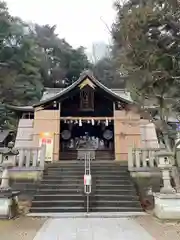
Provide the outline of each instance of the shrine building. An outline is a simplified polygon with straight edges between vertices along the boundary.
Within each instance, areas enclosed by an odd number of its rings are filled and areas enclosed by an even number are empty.
[[[133,103],[130,96],[125,90],[115,89],[109,89],[97,80],[90,71],[84,71],[80,76],[78,80],[68,87],[63,89],[48,89],[45,91],[41,101],[31,106],[8,106],[9,109],[16,112],[19,118],[15,147],[35,147],[39,146],[43,143],[47,144],[46,153],[46,161],[77,160],[77,153],[78,149],[82,149],[88,142],[90,147],[95,149],[96,160],[110,160],[123,161],[128,159],[128,151],[129,147],[142,148],[144,143],[149,140],[144,138],[142,127],[143,126],[140,114],[134,111],[131,107]],[[153,143],[157,144],[157,139],[154,128],[151,124],[151,133],[146,134],[149,139],[155,138]],[[150,124],[147,120],[146,125]]]

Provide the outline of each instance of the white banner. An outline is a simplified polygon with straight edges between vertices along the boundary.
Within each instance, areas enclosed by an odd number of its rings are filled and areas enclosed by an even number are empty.
[[[45,161],[52,161],[53,159],[53,145],[54,143],[53,138],[54,134],[52,133],[42,133],[40,134],[39,143],[40,148],[42,144],[46,144],[46,154]]]

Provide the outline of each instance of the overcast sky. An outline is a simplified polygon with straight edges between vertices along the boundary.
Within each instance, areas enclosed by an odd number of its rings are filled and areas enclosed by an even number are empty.
[[[110,27],[115,17],[115,12],[113,8],[113,4],[114,0],[6,0],[11,14],[21,17],[23,20],[35,22],[40,24],[44,24],[57,25],[57,32],[61,38],[65,38],[73,47],[77,47],[82,45],[90,49],[92,42],[96,42],[103,41],[108,43],[110,39],[110,35],[103,21]],[[103,20],[102,22],[101,17]]]

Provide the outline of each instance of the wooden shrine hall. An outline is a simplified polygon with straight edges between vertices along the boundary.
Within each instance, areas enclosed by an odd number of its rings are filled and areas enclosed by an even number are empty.
[[[16,112],[19,118],[19,122],[16,139],[15,147],[39,147],[42,143],[46,143],[46,161],[73,160],[77,159],[77,150],[87,148],[87,142],[88,147],[95,150],[96,159],[101,160],[112,160],[123,161],[128,159],[128,149],[133,146],[137,147],[141,147],[140,115],[134,112],[129,106],[132,105],[132,100],[122,91],[115,91],[106,87],[96,79],[90,71],[84,71],[80,76],[78,80],[68,87],[63,89],[49,89],[48,95],[46,91],[40,102],[31,106],[8,106],[9,109]]]

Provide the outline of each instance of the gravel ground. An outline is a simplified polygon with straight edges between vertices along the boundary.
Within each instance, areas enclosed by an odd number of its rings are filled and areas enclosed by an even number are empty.
[[[0,220],[0,240],[33,240],[37,232],[41,227],[46,220],[47,219],[37,218],[22,217],[17,219],[8,221],[6,220]]]
[[[38,230],[39,230],[46,220],[45,218],[38,218],[22,217],[17,219],[8,221],[6,220],[0,220],[0,240],[33,240]],[[150,234],[156,239],[154,240],[180,240],[180,220],[179,222],[175,222],[161,221],[150,215],[146,215],[148,216],[143,216],[137,217],[135,221],[143,227]]]
[[[154,240],[180,240],[180,221],[178,222],[173,222],[163,221],[159,220],[154,217],[150,215],[146,216],[143,216],[136,218],[136,221],[147,231],[156,239]]]

